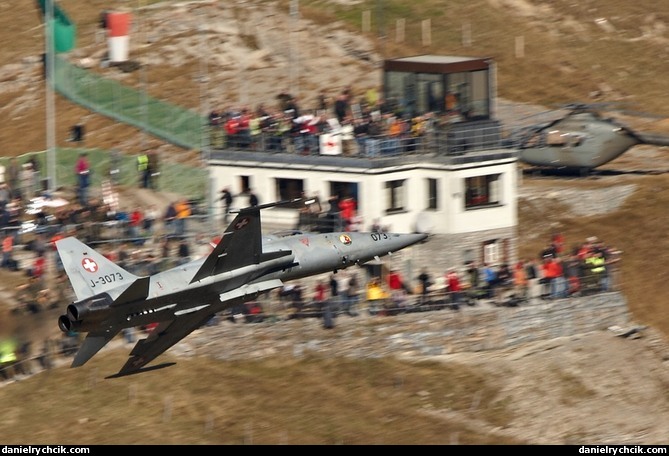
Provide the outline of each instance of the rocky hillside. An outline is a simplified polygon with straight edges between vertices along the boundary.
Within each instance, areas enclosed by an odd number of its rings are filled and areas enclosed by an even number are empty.
[[[109,4],[96,0],[60,0],[61,4],[72,16],[78,27],[78,48],[68,57],[102,74],[148,90],[151,95],[200,110],[275,101],[275,95],[284,90],[294,90],[306,107],[313,103],[319,89],[331,96],[350,84],[358,94],[380,84],[379,56],[431,53],[455,55],[492,55],[498,63],[500,95],[508,99],[544,105],[567,101],[618,100],[640,102],[645,111],[666,111],[667,11],[655,1],[591,0],[585,2],[513,0],[488,0],[441,2],[422,0],[410,4],[431,13],[434,23],[457,23],[448,30],[463,30],[467,23],[475,33],[472,47],[462,46],[460,33],[434,32],[432,47],[395,44],[390,20],[399,3],[387,0],[388,40],[378,44],[374,32],[366,35],[326,14],[356,9],[360,1],[333,1],[314,12],[321,2],[299,2],[306,9],[297,24],[288,14],[288,2],[237,1],[234,8],[222,1],[164,2],[138,10],[131,40],[131,58],[145,64],[141,70],[129,73],[97,65],[107,46],[98,26],[99,12]],[[636,339],[615,338],[606,332],[547,342],[504,353],[473,353],[442,360],[466,364],[502,387],[501,399],[515,414],[510,426],[502,429],[474,420],[466,422],[494,435],[513,436],[534,443],[658,443],[667,442],[666,367],[663,334],[669,334],[669,317],[665,309],[669,296],[669,242],[664,234],[669,223],[669,156],[663,148],[638,147],[603,168],[603,172],[586,179],[522,176],[519,227],[521,256],[536,256],[554,230],[563,232],[570,246],[594,234],[623,251],[622,287],[636,323],[651,326]],[[2,2],[0,10],[0,102],[0,141],[7,156],[45,149],[45,96],[41,75],[42,23],[33,2]],[[188,154],[136,130],[87,111],[57,96],[57,143],[63,146],[73,124],[86,124],[86,147],[108,147],[113,144],[129,154],[150,146],[175,159]],[[424,412],[464,422],[470,415],[425,407]],[[274,394],[294,386],[298,398],[307,387],[294,379],[267,390]],[[222,344],[230,334],[243,337],[250,327],[220,328]],[[525,36],[525,59],[513,53],[515,37]],[[93,371],[81,370],[73,384],[89,384]],[[355,319],[340,324],[355,333]],[[293,336],[299,339],[307,330],[296,326]],[[311,397],[321,399],[323,381]],[[222,405],[234,400],[217,396]],[[9,405],[18,396],[8,396]]]

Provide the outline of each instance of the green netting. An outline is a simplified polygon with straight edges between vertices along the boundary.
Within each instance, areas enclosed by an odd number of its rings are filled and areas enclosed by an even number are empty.
[[[93,111],[135,126],[169,142],[185,148],[198,150],[202,149],[207,138],[206,132],[207,119],[192,111],[179,106],[150,97],[143,91],[127,87],[116,81],[110,80],[73,65],[61,58],[55,57],[55,88],[59,93],[73,101]]]
[[[56,157],[56,182],[58,187],[73,188],[76,184],[75,165],[80,152],[86,152],[91,168],[91,185],[100,187],[104,179],[112,179],[119,185],[130,187],[139,185],[140,177],[137,167],[137,156],[122,154],[118,151],[97,149],[69,148],[59,148],[55,151]],[[159,168],[160,174],[154,181],[157,185],[157,190],[180,194],[192,199],[201,200],[205,199],[207,194],[208,174],[206,169],[182,164],[161,161]],[[47,167],[46,152],[36,152],[17,157],[18,165],[25,163],[32,157],[36,158],[40,174],[40,179],[43,183],[43,188],[46,189]],[[1,157],[0,162],[5,167],[9,166],[10,157]]]

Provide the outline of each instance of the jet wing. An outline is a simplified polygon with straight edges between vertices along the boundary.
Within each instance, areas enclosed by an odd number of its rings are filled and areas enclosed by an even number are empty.
[[[211,306],[206,306],[205,308],[161,323],[153,329],[149,337],[139,340],[131,352],[130,357],[126,363],[121,369],[116,376],[128,375],[140,370],[144,366],[150,362],[198,328],[204,324],[214,315]]]
[[[210,305],[206,304],[189,311],[176,314],[173,319],[159,323],[152,331],[148,337],[137,342],[130,354],[130,358],[115,377],[131,374],[138,371],[144,366],[208,321],[221,307],[217,305]],[[254,284],[248,284],[220,295],[219,300],[227,306],[231,306],[235,302],[244,302],[255,297],[260,293],[282,286],[284,282],[274,279]]]

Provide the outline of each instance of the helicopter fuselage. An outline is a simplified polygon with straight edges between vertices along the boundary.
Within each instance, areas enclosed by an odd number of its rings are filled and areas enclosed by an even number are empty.
[[[633,131],[609,119],[604,119],[589,112],[579,112],[568,115],[543,127],[534,130],[522,140],[519,146],[519,159],[523,162],[533,166],[580,170],[591,170],[615,159],[633,146],[643,142]]]

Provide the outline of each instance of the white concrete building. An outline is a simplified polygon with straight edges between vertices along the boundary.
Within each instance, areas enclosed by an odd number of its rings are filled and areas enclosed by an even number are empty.
[[[236,196],[233,206],[240,207],[248,205],[248,196],[244,191],[249,188],[258,196],[261,204],[299,197],[303,192],[308,198],[318,194],[324,211],[329,209],[328,198],[333,195],[353,196],[357,204],[358,214],[362,221],[360,230],[369,230],[376,219],[391,232],[429,232],[449,259],[443,263],[457,266],[469,261],[496,263],[512,261],[515,257],[515,241],[517,221],[517,167],[515,150],[497,149],[460,155],[413,155],[371,159],[356,157],[308,156],[248,151],[228,151],[212,154],[210,169],[214,201],[220,197],[220,190],[228,185]],[[299,209],[295,206],[266,209],[262,220],[269,229],[299,229]],[[221,218],[222,204],[216,204],[217,217]],[[435,252],[426,251],[426,259]]]

